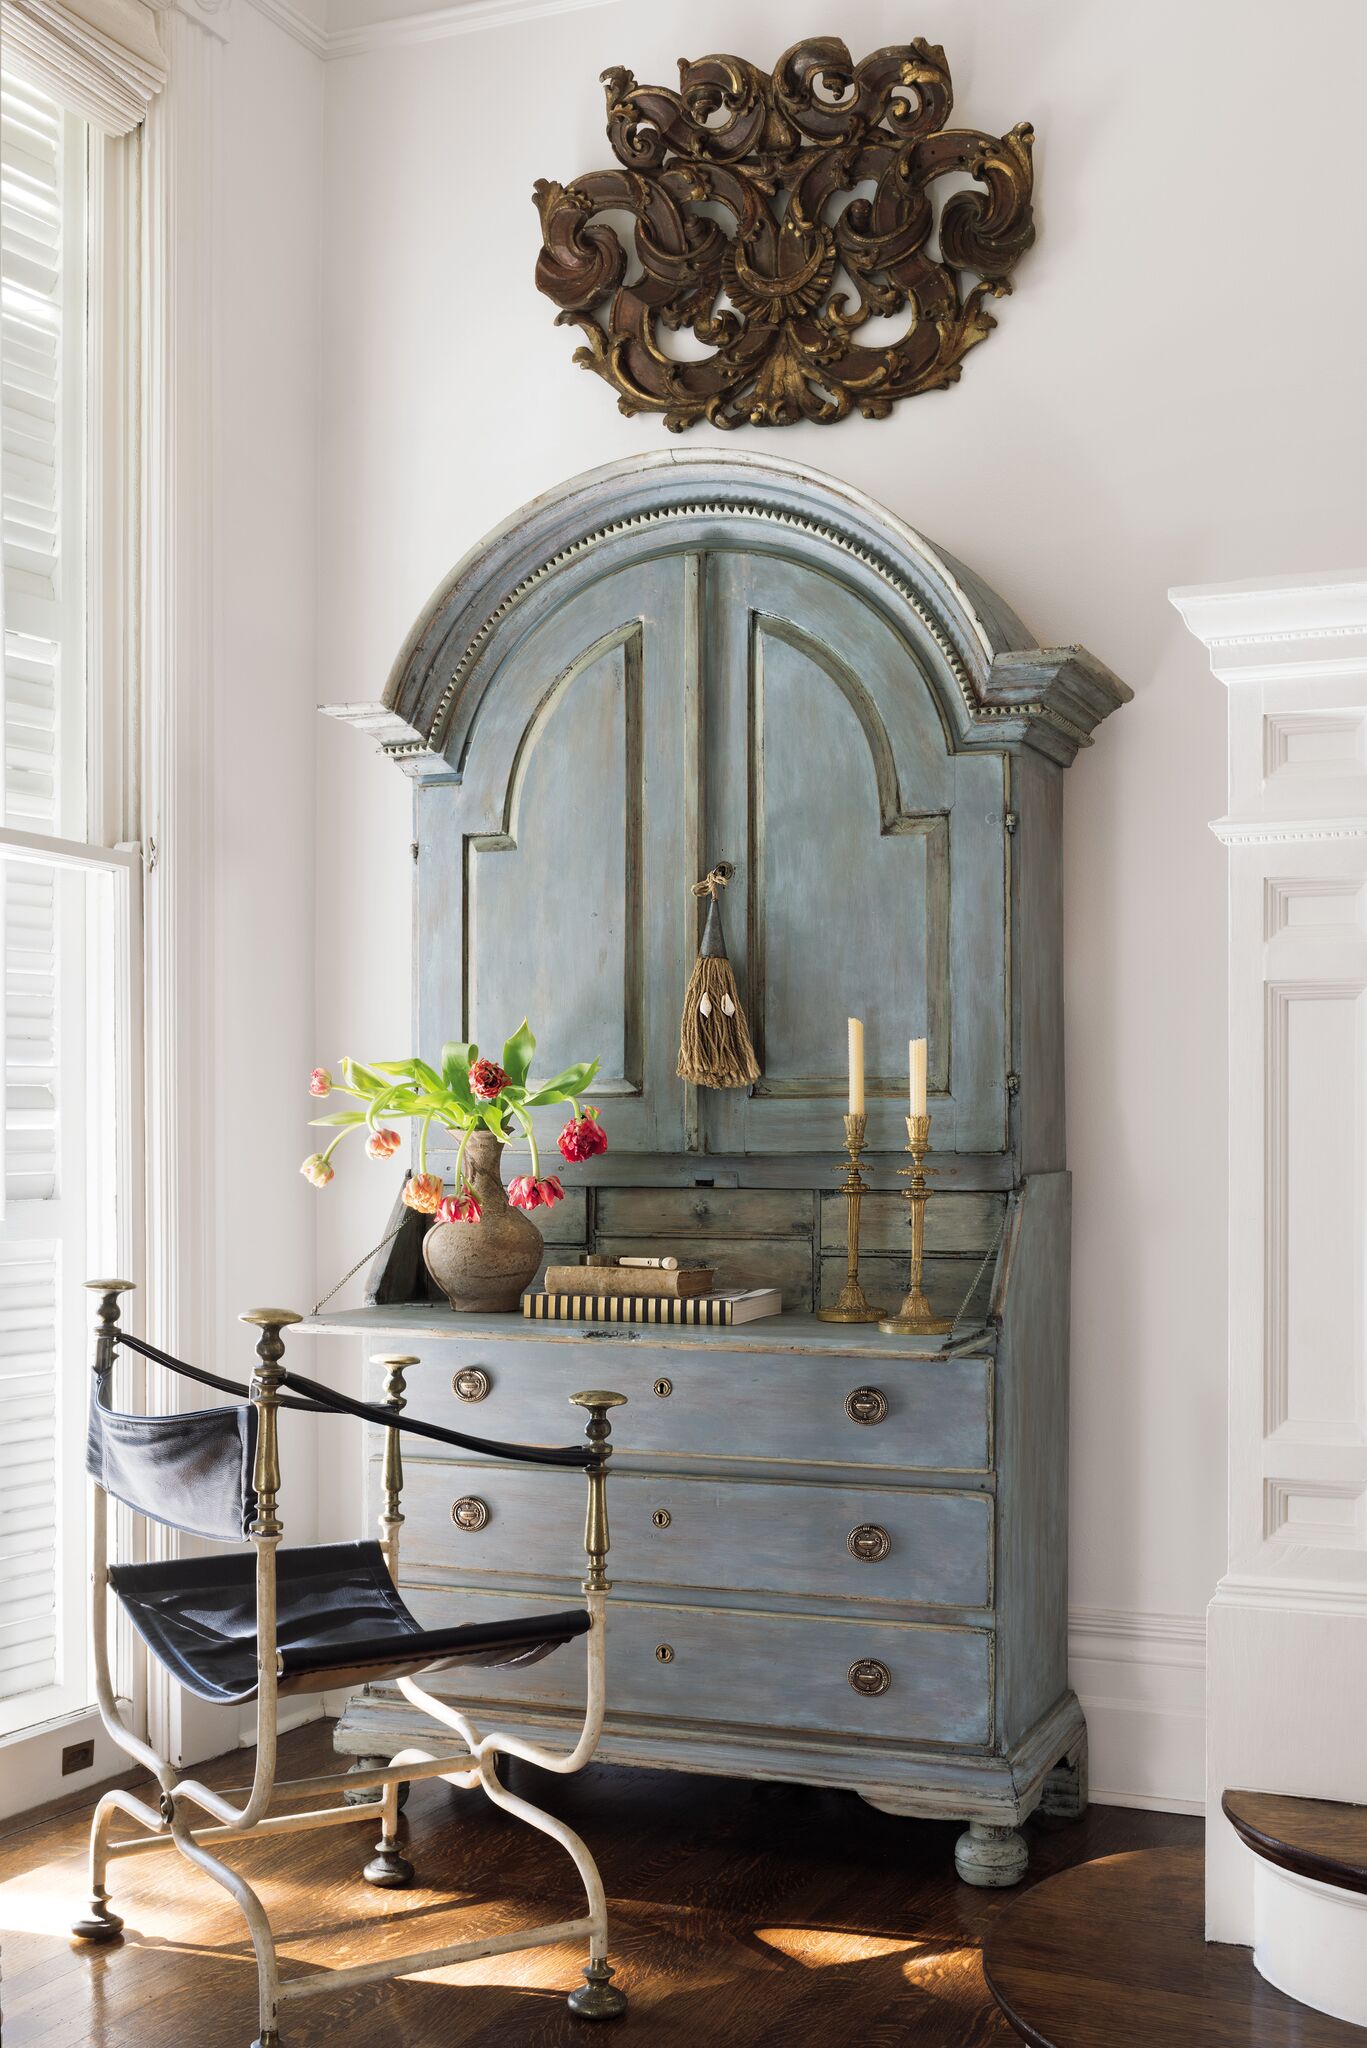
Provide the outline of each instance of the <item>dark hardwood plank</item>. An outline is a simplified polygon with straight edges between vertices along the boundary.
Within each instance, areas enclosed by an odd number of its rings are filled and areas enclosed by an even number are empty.
[[[1339,1802],[1232,1790],[1225,1793],[1222,1803],[1224,1813],[1248,1846],[1264,1859],[1296,1873],[1353,1892],[1367,1894],[1367,1807]]]
[[[1365,2031],[1316,2012],[1278,1992],[1257,1973],[1250,1950],[1204,1940],[1203,1853],[1196,1845],[1116,1854],[1057,1875],[1017,1896],[998,1914],[988,1934],[983,1957],[985,1982],[1016,2031],[1033,2048],[1252,2048],[1364,2048]]]
[[[908,1822],[875,1812],[851,1794],[601,1766],[565,1781],[514,1765],[506,1773],[517,1790],[566,1818],[596,1849],[613,1917],[613,1956],[633,2005],[617,2036],[669,2048],[801,2048],[802,2043],[857,2036],[861,2048],[1007,2048],[1012,2034],[984,1990],[979,1949],[1008,1895],[970,1891],[952,1875],[953,1824]],[[110,1887],[128,1929],[122,1942],[98,1951],[71,1945],[65,1931],[84,1900],[88,1808],[0,1831],[0,1938],[4,1949],[4,2048],[246,2048],[254,2033],[255,1979],[250,1946],[233,1902],[171,1852],[114,1864]],[[404,1827],[419,1879],[408,1893],[374,1893],[357,1876],[372,1839],[371,1826],[263,1841],[228,1853],[266,1898],[281,1931],[286,1976],[580,1912],[573,1870],[560,1850],[474,1795],[431,1784],[414,1787]],[[286,2048],[321,2048],[353,2038],[383,2048],[584,2048],[591,2036],[564,2006],[583,1959],[569,1947],[496,1957],[416,1980],[343,1992],[287,2014]],[[1098,1807],[1080,1825],[1030,1824],[1035,1874],[1142,1845],[1198,1842],[1199,1822]],[[317,1723],[282,1740],[282,1773],[300,1776],[331,1764],[330,1726]],[[243,1784],[251,1759],[235,1754],[201,1773],[218,1786]]]

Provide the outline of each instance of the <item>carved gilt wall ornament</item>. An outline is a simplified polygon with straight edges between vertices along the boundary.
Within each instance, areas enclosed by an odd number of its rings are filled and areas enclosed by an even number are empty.
[[[704,419],[719,427],[835,421],[856,407],[865,417],[886,417],[897,400],[957,381],[963,356],[996,325],[986,301],[1011,291],[1010,272],[1033,240],[1031,126],[1023,122],[1001,137],[945,126],[953,103],[944,51],[921,40],[877,51],[856,66],[837,37],[795,44],[768,76],[744,60],[720,54],[680,65],[680,91],[642,85],[624,68],[604,72],[609,139],[620,167],[534,187],[543,233],[536,283],[586,339],[574,358],[616,388],[623,413],[658,412],[675,432]],[[966,172],[978,186],[951,192],[938,211],[939,258],[934,255],[936,180]],[[871,318],[901,316],[906,326],[896,339],[860,339],[859,331]],[[667,352],[661,335],[686,331],[711,352],[697,359]],[[632,215],[638,274],[627,282],[628,250],[609,215]]]

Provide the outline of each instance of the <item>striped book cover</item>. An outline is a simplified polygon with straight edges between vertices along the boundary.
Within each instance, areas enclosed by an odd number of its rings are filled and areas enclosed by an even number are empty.
[[[782,1306],[781,1293],[775,1289],[758,1289],[688,1298],[660,1296],[629,1296],[539,1291],[529,1291],[522,1296],[523,1316],[533,1319],[713,1326],[726,1326],[780,1314]]]

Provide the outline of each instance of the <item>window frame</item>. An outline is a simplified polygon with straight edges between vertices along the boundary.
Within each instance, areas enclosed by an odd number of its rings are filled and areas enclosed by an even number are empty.
[[[62,491],[78,494],[81,543],[77,572],[59,599],[68,618],[79,610],[83,695],[84,840],[0,824],[0,859],[53,867],[60,877],[83,875],[92,901],[97,891],[107,896],[100,913],[84,916],[85,952],[79,963],[87,1011],[85,1085],[101,1087],[101,1118],[109,1133],[87,1162],[112,1221],[99,1255],[127,1277],[141,1281],[144,1252],[143,850],[138,838],[138,635],[140,473],[140,133],[110,137],[67,108],[63,123],[81,122],[86,135],[78,220],[83,242],[84,322],[80,417],[61,443]],[[7,1773],[26,1755],[38,1769],[25,1804],[60,1788],[50,1780],[57,1731],[97,1732],[95,1776],[111,1768],[98,1727],[84,1590],[89,1577],[85,1512],[80,1517],[80,1551],[63,1559],[62,1591],[71,1604],[59,1623],[66,1664],[56,1683],[0,1702],[0,1769]],[[59,1367],[64,1418],[57,1434],[65,1484],[80,1485],[86,1327],[72,1327],[76,1289],[65,1283]],[[110,1640],[115,1683],[140,1728],[146,1720],[145,1660],[120,1610]],[[138,1557],[140,1532],[127,1510],[117,1510],[112,1533],[115,1556]],[[143,1406],[142,1375],[120,1362],[115,1397],[130,1408]],[[64,192],[64,228],[75,211]],[[73,1643],[86,1646],[73,1672]]]

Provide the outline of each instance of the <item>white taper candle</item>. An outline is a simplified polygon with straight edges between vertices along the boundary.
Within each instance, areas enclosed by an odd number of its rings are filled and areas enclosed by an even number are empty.
[[[910,1113],[914,1118],[927,1115],[927,1041],[923,1038],[909,1040]]]
[[[864,1029],[862,1021],[855,1018],[848,1018],[849,1095],[849,1115],[854,1116],[865,1114]]]

